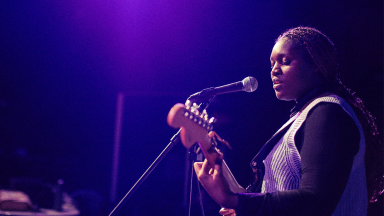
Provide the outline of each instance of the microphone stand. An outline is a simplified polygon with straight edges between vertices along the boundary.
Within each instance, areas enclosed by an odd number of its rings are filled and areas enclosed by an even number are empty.
[[[180,133],[181,129],[179,129],[179,130],[170,140],[170,142],[155,160],[148,168],[144,173],[132,187],[125,195],[110,213],[109,216],[110,216],[114,215],[117,211],[132,195],[144,181],[156,167],[171,149],[173,146],[177,144],[180,140]],[[196,99],[201,101],[200,105],[199,106],[199,111],[201,111],[207,108],[215,96],[212,96],[208,98],[207,97],[203,98],[196,97]],[[192,95],[187,99],[188,101],[192,96]],[[206,107],[202,110],[201,107]],[[191,179],[193,176],[192,174]]]
[[[112,216],[120,207],[137,189],[144,181],[150,174],[165,156],[171,149],[172,147],[180,141],[180,132],[181,128],[179,131],[172,137],[170,142],[155,160],[144,173],[139,179],[126,194],[116,206],[110,213],[109,216]]]

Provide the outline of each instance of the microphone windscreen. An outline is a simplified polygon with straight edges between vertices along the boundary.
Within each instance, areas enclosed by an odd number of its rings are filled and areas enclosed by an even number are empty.
[[[254,77],[248,76],[250,77],[247,77],[242,80],[243,86],[243,90],[247,92],[251,92],[255,91],[258,87],[258,82]]]

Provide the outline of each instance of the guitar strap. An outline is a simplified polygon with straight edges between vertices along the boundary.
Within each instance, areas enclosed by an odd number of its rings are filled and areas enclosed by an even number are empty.
[[[297,111],[292,113],[290,118],[264,145],[258,153],[253,159],[250,164],[252,169],[253,173],[252,179],[250,184],[245,191],[249,192],[259,192],[261,189],[262,181],[264,174],[264,165],[263,161],[278,142],[284,135],[288,130],[294,121],[297,119],[301,112],[303,110],[314,100],[319,97],[330,95],[333,94],[325,87],[320,87],[314,89],[305,96],[301,98],[301,103],[305,104],[302,106],[297,106]]]
[[[251,167],[253,172],[251,182],[247,188],[246,189],[246,193],[260,192],[262,183],[262,181],[264,174],[264,165],[263,161],[278,142],[288,130],[294,121],[298,117],[299,113],[295,113],[297,114],[292,117],[274,134],[264,145],[253,159],[250,164]]]

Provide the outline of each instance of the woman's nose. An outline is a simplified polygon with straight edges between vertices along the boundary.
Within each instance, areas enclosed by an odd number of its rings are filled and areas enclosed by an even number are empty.
[[[271,74],[273,76],[280,74],[281,72],[280,67],[279,69],[277,64],[276,64],[272,67]]]

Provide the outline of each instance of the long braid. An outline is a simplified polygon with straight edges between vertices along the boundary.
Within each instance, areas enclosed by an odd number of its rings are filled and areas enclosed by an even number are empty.
[[[353,92],[342,84],[339,78],[337,56],[332,41],[322,33],[316,29],[309,27],[298,27],[288,30],[278,37],[277,41],[283,38],[287,38],[297,46],[304,49],[307,56],[319,70],[328,82],[329,85],[334,92],[347,100],[352,106],[362,126],[364,132],[366,144],[365,162],[367,181],[367,188],[370,202],[376,202],[378,198],[384,191],[383,186],[384,173],[383,162],[383,145],[374,118],[364,105],[363,101]]]
[[[364,105],[364,103],[356,94],[346,87],[340,82],[340,89],[338,92],[338,94],[346,99],[352,106],[360,122],[364,132],[366,144],[365,162],[367,181],[367,187],[369,198],[369,202],[373,203],[378,201],[379,196],[383,193],[384,189],[383,181],[384,177],[383,157],[384,153],[382,140],[378,131],[377,126],[375,122],[375,118],[371,114]]]

